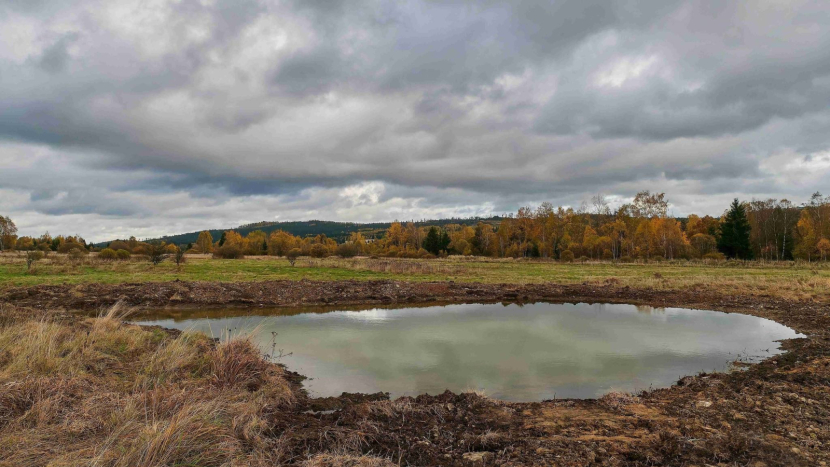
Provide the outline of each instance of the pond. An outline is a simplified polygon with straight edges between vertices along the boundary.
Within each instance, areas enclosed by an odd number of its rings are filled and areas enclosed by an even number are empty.
[[[175,316],[148,318],[141,322],[182,330],[197,330],[217,337],[252,332],[254,341],[267,353],[283,354],[277,360],[288,368],[310,378],[303,383],[313,397],[337,396],[344,392],[390,392],[392,397],[440,393],[447,389],[455,392],[478,390],[493,398],[511,401],[538,401],[555,398],[594,398],[615,390],[628,392],[670,386],[681,377],[701,372],[724,371],[735,361],[756,361],[782,352],[777,341],[801,336],[793,330],[770,320],[746,315],[674,308],[656,308],[616,304],[469,304],[391,309],[339,310],[306,308],[298,310],[220,310],[177,312]]]

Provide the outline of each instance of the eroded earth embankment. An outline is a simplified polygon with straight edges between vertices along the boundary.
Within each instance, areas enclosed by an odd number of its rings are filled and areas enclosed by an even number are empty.
[[[496,285],[443,282],[415,283],[389,281],[363,282],[275,281],[243,283],[176,282],[108,285],[98,284],[13,288],[0,291],[0,301],[20,307],[74,310],[97,310],[120,302],[141,308],[300,306],[307,305],[380,305],[502,301],[601,302],[683,307],[746,313],[775,320],[808,336],[783,343],[787,352],[740,371],[685,377],[674,386],[633,396],[612,394],[597,400],[560,400],[537,403],[503,403],[472,394],[425,396],[388,401],[381,395],[349,395],[325,399],[298,398],[298,403],[274,416],[269,429],[296,463],[316,453],[346,452],[387,458],[403,465],[625,465],[822,466],[830,459],[830,306],[812,301],[792,301],[760,295],[727,295],[707,289],[675,291],[582,285]]]

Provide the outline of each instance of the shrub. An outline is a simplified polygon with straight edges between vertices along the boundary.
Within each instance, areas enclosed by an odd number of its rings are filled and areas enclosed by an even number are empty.
[[[88,252],[82,249],[70,249],[67,255],[70,261],[74,263],[78,263],[82,261]]]
[[[295,265],[296,260],[300,257],[302,253],[300,249],[296,248],[293,248],[286,253],[286,257],[292,267]]]
[[[58,253],[70,253],[75,250],[86,252],[85,247],[79,243],[71,242],[64,242],[59,245],[57,249]]]
[[[117,259],[118,255],[117,255],[116,251],[113,250],[109,248],[104,248],[106,249],[101,250],[98,255],[98,258],[102,260],[109,261]]]
[[[437,257],[425,249],[423,248],[422,248],[418,250],[417,257],[419,258],[428,259],[432,259]]]
[[[129,244],[127,242],[119,240],[118,240],[111,242],[107,247],[111,249],[117,251],[121,250],[125,250],[129,252],[130,248]]]
[[[631,257],[629,256],[623,256],[619,258],[619,261],[625,263],[629,263],[633,261]]]
[[[309,255],[315,258],[323,258],[329,255],[329,250],[323,245],[318,243],[311,246],[309,253]]]
[[[345,258],[351,258],[357,255],[358,251],[357,250],[357,246],[353,243],[344,243],[337,246],[336,253],[338,257]]]
[[[242,259],[244,256],[242,249],[238,246],[234,244],[224,244],[224,245],[215,249],[213,254],[214,258],[223,259]]]
[[[577,261],[583,263],[588,261],[589,259],[588,257],[583,255],[577,259]]]
[[[574,260],[574,253],[570,250],[564,250],[560,255],[560,260],[564,262],[573,262]]]
[[[723,253],[719,252],[711,252],[704,255],[703,258],[708,260],[723,261],[727,258],[725,256]]]
[[[131,256],[130,252],[124,249],[120,249],[116,251],[117,259],[120,260],[129,260]]]
[[[27,270],[31,270],[32,265],[36,262],[44,258],[45,254],[41,251],[36,250],[27,252],[26,257]]]
[[[609,260],[613,259],[613,255],[610,249],[604,249],[602,256],[603,259],[605,260]]]
[[[155,265],[159,264],[169,257],[168,245],[163,242],[156,242],[151,244],[150,244],[146,251],[150,261]]]
[[[185,263],[185,250],[179,247],[177,247],[175,252],[174,255],[175,262],[177,266],[181,266],[181,264]]]

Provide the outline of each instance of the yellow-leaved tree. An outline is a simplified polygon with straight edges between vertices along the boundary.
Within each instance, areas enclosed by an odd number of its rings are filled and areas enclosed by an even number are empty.
[[[196,242],[196,249],[201,253],[205,254],[212,253],[213,249],[213,240],[212,236],[209,231],[202,231],[199,235]]]

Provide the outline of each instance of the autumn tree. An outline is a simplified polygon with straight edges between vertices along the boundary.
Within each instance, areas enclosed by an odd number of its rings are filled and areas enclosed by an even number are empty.
[[[385,237],[387,244],[400,248],[404,247],[406,240],[406,233],[402,226],[399,222],[393,222],[387,230]]]
[[[276,230],[278,231],[271,232],[268,238],[268,254],[272,256],[285,256],[287,252],[294,248],[296,248],[299,242],[296,237],[282,230]]]
[[[826,261],[828,257],[828,253],[830,253],[830,241],[826,238],[821,238],[817,243],[816,248],[820,255],[822,261]]]
[[[584,252],[590,257],[593,258],[596,252],[599,238],[600,238],[595,230],[590,226],[586,226],[583,235],[582,247]]]
[[[780,213],[779,218],[783,220],[780,228],[781,239],[781,252],[780,259],[787,259],[787,254],[792,248],[792,241],[787,242],[788,236],[792,238],[790,233],[793,229],[792,224],[797,218],[795,206],[788,200],[784,199],[779,202],[778,209]]]
[[[750,245],[750,226],[747,218],[745,206],[735,198],[725,216],[720,227],[720,237],[718,241],[718,249],[729,258],[752,259],[752,251]]]
[[[7,249],[11,249],[14,245],[14,244],[18,230],[14,222],[7,216],[0,216],[0,251]]]
[[[811,197],[805,209],[809,211],[813,220],[813,227],[818,238],[825,238],[830,237],[830,196],[824,198],[820,192],[816,192]]]
[[[202,231],[198,236],[196,243],[196,248],[199,252],[205,254],[213,252],[213,238],[209,231]]]
[[[359,232],[352,232],[349,238],[349,243],[353,244],[355,247],[356,254],[359,255],[363,254],[365,252],[367,243],[365,237]]]
[[[816,223],[813,218],[811,211],[804,209],[801,213],[799,220],[796,225],[795,234],[795,240],[796,244],[794,250],[795,257],[811,261],[817,250],[817,246],[819,241],[819,237],[815,227]]]
[[[799,216],[798,210],[787,200],[765,199],[767,200],[754,200],[749,203],[747,214],[751,230],[750,239],[753,252],[756,257],[771,260],[786,259],[790,257],[793,244],[792,239],[792,233]]]
[[[474,254],[485,256],[494,256],[495,254],[496,241],[492,225],[480,221],[476,226],[474,231],[474,235],[471,241],[473,248]],[[440,249],[441,244],[440,237],[438,240]]]
[[[225,245],[232,245],[241,247],[244,245],[244,241],[242,235],[233,230],[225,232]]]
[[[244,239],[242,243],[243,252],[247,255],[259,255],[265,253],[267,249],[266,234],[260,230],[256,230],[249,233]],[[262,248],[264,244],[266,248]]]
[[[690,242],[695,257],[700,258],[704,257],[704,256],[717,250],[717,239],[713,236],[701,233],[697,233],[691,237]]]
[[[609,239],[610,245],[610,250],[612,255],[612,259],[616,259],[620,257],[624,240],[627,234],[627,227],[624,221],[618,217],[613,222],[609,222],[601,227],[601,232]]]
[[[633,211],[634,216],[651,219],[656,217],[661,218],[667,216],[668,208],[668,201],[665,197],[665,193],[651,193],[647,190],[637,193],[632,203]]]
[[[34,250],[36,245],[33,238],[26,236],[17,239],[15,246],[15,250],[26,251]]]

